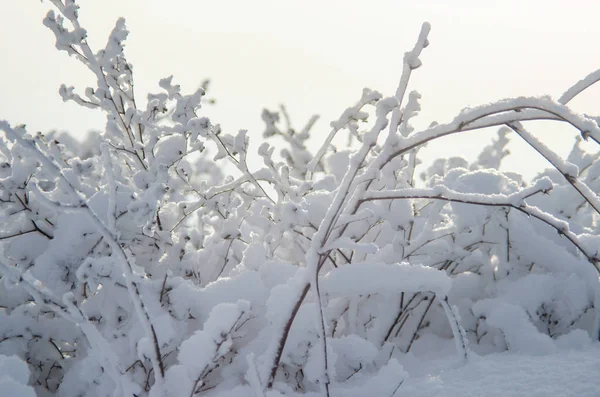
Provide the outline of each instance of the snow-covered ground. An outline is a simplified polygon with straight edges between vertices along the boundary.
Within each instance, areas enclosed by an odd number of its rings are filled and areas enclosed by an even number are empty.
[[[411,375],[397,391],[395,396],[427,397],[524,397],[569,397],[585,397],[600,396],[600,386],[596,378],[600,364],[600,344],[594,343],[572,348],[563,348],[554,354],[535,356],[504,352],[481,356],[474,356],[469,364],[458,364],[454,358],[431,360],[425,355],[417,354],[409,354],[406,358],[413,366]],[[24,397],[35,396],[32,388],[26,386],[29,373],[24,363],[15,357],[0,356],[0,397]]]
[[[582,397],[600,396],[600,384],[597,378],[600,367],[600,343],[584,343],[577,347],[563,347],[553,354],[534,356],[506,352],[474,357],[468,365],[458,364],[453,359],[428,361],[426,357],[417,355],[411,356],[413,364],[421,363],[397,392],[395,396],[428,397],[517,397],[573,396]],[[409,371],[410,367],[404,366]]]

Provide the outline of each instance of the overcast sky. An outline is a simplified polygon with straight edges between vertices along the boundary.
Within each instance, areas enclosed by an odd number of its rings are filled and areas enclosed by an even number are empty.
[[[205,112],[231,133],[246,127],[257,148],[263,126],[259,115],[263,107],[274,109],[281,103],[285,103],[293,120],[298,128],[315,112],[322,116],[314,131],[317,142],[328,133],[328,123],[359,98],[363,87],[375,88],[387,96],[394,93],[401,70],[403,53],[413,47],[422,22],[431,22],[430,46],[422,54],[423,67],[416,71],[410,88],[421,92],[423,109],[417,125],[425,127],[433,121],[449,122],[460,109],[512,96],[550,94],[556,98],[572,84],[600,66],[600,53],[598,49],[600,1],[591,0],[415,1],[390,0],[346,1],[322,0],[285,1],[117,0],[81,0],[80,18],[94,50],[102,47],[117,17],[124,16],[131,32],[126,48],[128,58],[134,67],[138,98],[157,89],[157,80],[172,74],[185,91],[192,92],[206,77],[212,80],[209,96],[217,97],[217,105]],[[89,129],[102,129],[105,120],[100,113],[63,103],[58,94],[59,84],[73,85],[81,90],[96,80],[76,60],[54,49],[54,36],[41,22],[51,4],[34,0],[4,0],[2,6],[3,17],[0,26],[0,117],[14,124],[25,123],[34,131],[62,130],[82,138]],[[472,159],[494,134],[493,130],[466,134],[462,139],[448,137],[424,151],[428,157],[461,155]],[[545,123],[532,126],[532,130],[564,156],[572,144],[575,131]],[[545,163],[514,137],[510,148],[514,154],[506,169],[519,170],[529,176]],[[589,90],[571,104],[577,112],[595,113],[600,99],[600,88]]]

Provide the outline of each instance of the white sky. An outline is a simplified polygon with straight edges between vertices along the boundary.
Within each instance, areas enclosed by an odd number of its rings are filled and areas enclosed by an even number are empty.
[[[411,87],[422,94],[422,111],[417,126],[425,127],[432,121],[449,122],[460,109],[512,96],[549,94],[557,97],[572,84],[600,66],[600,53],[598,49],[600,0],[411,1],[393,0],[346,1],[328,0],[279,1],[127,0],[81,0],[80,21],[88,29],[91,46],[96,50],[102,47],[117,17],[124,16],[131,33],[125,50],[134,68],[138,98],[157,90],[158,80],[171,74],[186,92],[192,92],[206,77],[212,80],[209,95],[216,97],[218,105],[205,111],[231,134],[242,128],[250,129],[251,143],[257,148],[263,127],[260,115],[263,106],[274,110],[280,102],[286,105],[297,128],[301,127],[311,114],[318,113],[322,118],[313,131],[316,143],[329,132],[328,123],[358,99],[363,87],[375,88],[387,96],[394,93],[401,70],[403,53],[412,48],[423,20],[431,23],[430,45],[422,54],[423,67],[414,72]],[[100,113],[63,103],[58,94],[60,84],[74,85],[81,93],[84,87],[94,83],[93,76],[73,58],[55,50],[53,34],[41,24],[50,4],[32,0],[3,0],[3,17],[0,26],[0,118],[15,124],[26,123],[32,131],[58,129],[82,137],[90,129],[103,129],[104,119]],[[463,138],[449,137],[423,151],[428,157],[461,155],[473,159],[496,132],[487,131],[466,134]],[[575,131],[539,122],[530,128],[564,156],[572,144]],[[506,168],[530,175],[545,163],[514,137],[510,147],[513,155]],[[578,111],[594,113],[600,98],[600,88],[590,90],[570,104]]]

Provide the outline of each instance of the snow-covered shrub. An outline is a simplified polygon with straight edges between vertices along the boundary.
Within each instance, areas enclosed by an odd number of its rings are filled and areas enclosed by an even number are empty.
[[[587,334],[598,340],[598,240],[600,161],[576,145],[565,161],[527,131],[523,122],[542,119],[568,123],[585,139],[600,140],[597,118],[576,113],[566,105],[573,97],[600,79],[600,71],[591,74],[558,98],[515,98],[464,110],[452,121],[415,132],[411,122],[420,109],[418,92],[406,93],[411,73],[421,66],[420,53],[428,44],[429,25],[424,24],[415,47],[404,56],[404,68],[397,91],[390,98],[366,88],[357,103],[343,112],[314,156],[306,145],[315,117],[301,130],[292,129],[286,112],[263,111],[265,141],[253,155],[245,130],[231,136],[201,113],[206,86],[186,95],[169,77],[158,82],[162,91],[149,95],[144,106],[134,95],[132,68],[122,51],[127,33],[124,21],[118,20],[105,48],[96,52],[89,47],[73,0],[51,0],[58,13],[50,11],[43,23],[56,34],[56,47],[81,61],[97,79],[97,85],[78,93],[72,86],[59,89],[62,98],[107,113],[106,130],[82,146],[50,136],[28,134],[25,128],[1,120],[0,223],[0,355],[17,356],[29,364],[32,386],[43,396],[278,396],[282,395],[393,396],[408,376],[400,364],[421,339],[454,342],[460,360],[468,360],[470,355],[508,349],[538,354],[554,350],[558,341]],[[419,149],[438,137],[494,126],[502,127],[496,140],[472,164],[461,158],[439,159],[418,177]],[[499,169],[510,136],[521,137],[554,167],[532,182]],[[247,156],[262,158],[263,168],[250,170]],[[347,147],[333,144],[342,133],[349,137]],[[277,156],[272,137],[286,145]]]

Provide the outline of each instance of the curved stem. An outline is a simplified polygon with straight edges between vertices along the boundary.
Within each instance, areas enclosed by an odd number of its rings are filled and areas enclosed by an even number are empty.
[[[513,208],[548,225],[553,228],[561,235],[565,236],[587,259],[595,268],[598,273],[600,273],[600,259],[595,253],[591,253],[580,240],[578,236],[569,229],[568,223],[560,220],[540,210],[536,207],[530,206],[523,202],[517,204],[514,197],[498,195],[494,199],[495,201],[481,197],[481,195],[461,193],[447,190],[443,194],[432,189],[408,189],[404,190],[369,192],[358,203],[377,200],[412,199],[429,199],[483,206],[494,207],[504,207]]]
[[[584,199],[599,215],[600,213],[600,200],[596,194],[584,183],[580,180],[576,174],[578,170],[572,170],[575,166],[563,160],[545,145],[531,134],[518,122],[513,122],[506,125],[516,133],[544,158],[556,169],[561,173],[566,180]]]
[[[599,81],[600,81],[600,69],[591,73],[587,76],[569,88],[557,101],[565,105],[573,99],[582,92]]]

